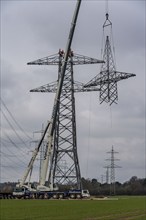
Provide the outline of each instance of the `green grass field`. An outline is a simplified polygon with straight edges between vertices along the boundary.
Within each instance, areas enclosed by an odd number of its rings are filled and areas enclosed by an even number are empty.
[[[0,220],[100,220],[98,219],[105,220],[121,220],[125,219],[130,220],[146,220],[146,197],[136,196],[138,197],[118,197],[118,199],[104,200],[0,200]]]

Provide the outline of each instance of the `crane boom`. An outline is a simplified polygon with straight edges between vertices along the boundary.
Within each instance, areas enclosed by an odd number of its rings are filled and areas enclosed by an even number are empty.
[[[38,144],[37,149],[36,147],[33,153],[32,157],[24,174],[21,180],[20,181],[20,185],[19,183],[20,187],[24,185],[29,173],[31,170],[33,166],[33,164],[36,158],[39,151],[41,145],[43,141],[49,127],[50,123],[49,121],[48,123],[40,140]]]

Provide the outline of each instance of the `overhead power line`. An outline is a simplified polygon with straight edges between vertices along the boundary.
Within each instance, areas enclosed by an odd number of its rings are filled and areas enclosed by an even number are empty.
[[[11,123],[5,114],[1,108],[1,110],[2,114],[5,119],[13,131],[17,137],[21,142],[22,143],[28,148],[28,147],[25,142],[20,136]]]
[[[23,154],[24,155],[26,156],[26,152],[19,147],[11,138],[9,135],[4,132],[6,131],[3,131],[3,132],[6,137],[15,148],[17,148],[17,150],[21,151]]]
[[[32,139],[33,138],[29,136],[20,125],[16,120],[6,105],[2,99],[3,98],[0,98],[1,102],[11,117],[18,127],[25,135],[28,139]]]

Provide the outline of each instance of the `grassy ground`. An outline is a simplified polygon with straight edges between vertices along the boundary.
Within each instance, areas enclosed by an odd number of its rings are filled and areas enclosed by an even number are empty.
[[[98,219],[105,220],[124,220],[122,219],[131,220],[146,220],[146,197],[119,197],[118,200],[114,199],[108,200],[0,200],[0,220],[100,220]]]

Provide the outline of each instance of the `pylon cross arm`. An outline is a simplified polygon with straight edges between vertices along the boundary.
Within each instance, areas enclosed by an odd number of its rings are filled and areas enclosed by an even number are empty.
[[[73,54],[72,59],[72,61],[68,61],[68,62],[72,62],[73,65],[77,65],[90,64],[105,63],[104,62],[103,60],[99,60],[95,58],[92,58],[90,57],[77,54]],[[31,65],[57,65],[61,62],[60,59],[59,54],[55,54],[55,55],[48,56],[40,59],[34,60],[36,61],[29,62],[26,64]]]
[[[58,84],[58,82],[56,81],[51,83],[35,88],[30,90],[30,92],[39,92],[46,93],[44,92],[56,93]],[[100,88],[96,86],[88,87],[89,88],[84,87],[84,84],[80,82],[75,81],[74,84],[74,92],[87,92],[96,91],[100,91]]]
[[[104,61],[102,60],[100,60],[86,56],[81,55],[77,54],[74,54],[73,59],[73,65],[77,65],[90,64],[104,63]]]
[[[59,55],[57,54],[56,54],[42,58],[36,60],[31,62],[28,62],[27,65],[58,65],[59,63]]]
[[[30,90],[30,92],[47,92],[56,93],[57,89],[57,81],[53,82],[49,84],[44,85]]]
[[[96,76],[94,78],[84,85],[84,87],[98,86],[99,85],[101,86],[105,84],[115,83],[122,80],[127,79],[131,77],[137,76],[135,74],[123,72],[114,71],[109,73],[109,74],[108,76],[107,71],[101,71],[100,74],[99,74]]]
[[[118,97],[117,88],[117,82],[118,82],[125,79],[136,76],[136,75],[131,73],[121,72],[110,70],[111,71],[103,70],[96,76],[83,86],[86,88],[98,87],[99,85],[100,91],[100,103],[104,102],[109,103],[110,103],[111,106],[113,103],[117,104]]]

